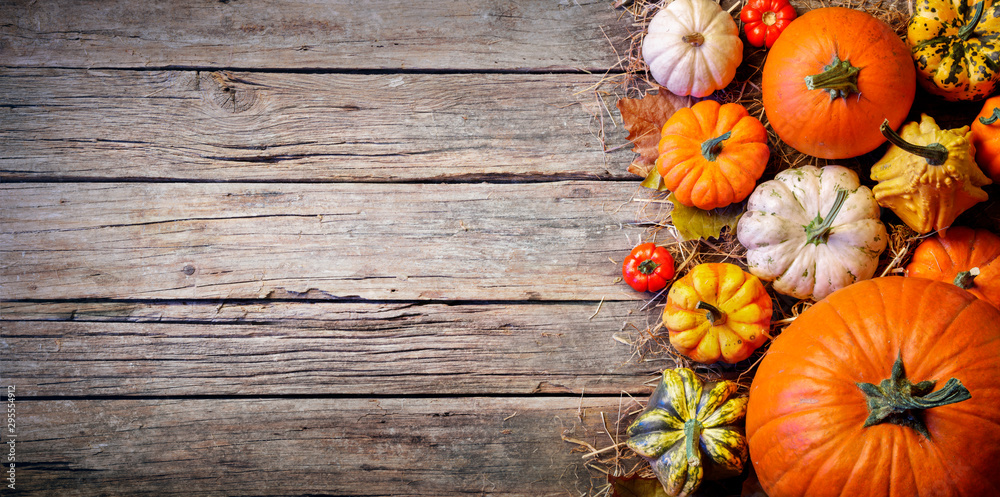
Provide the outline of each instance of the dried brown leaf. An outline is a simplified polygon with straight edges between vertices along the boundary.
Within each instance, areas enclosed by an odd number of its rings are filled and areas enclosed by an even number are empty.
[[[682,97],[674,94],[660,86],[655,93],[649,92],[639,99],[623,98],[618,100],[617,106],[621,114],[625,129],[629,131],[627,138],[634,144],[633,151],[640,155],[628,166],[628,171],[641,177],[646,178],[653,167],[658,156],[658,145],[662,126],[677,109],[692,105],[690,97]]]

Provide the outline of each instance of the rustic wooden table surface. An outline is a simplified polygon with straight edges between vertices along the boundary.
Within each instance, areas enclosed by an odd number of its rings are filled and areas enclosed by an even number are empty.
[[[657,363],[639,363],[613,335],[638,320],[643,298],[618,281],[621,257],[644,235],[633,201],[638,184],[625,168],[632,159],[607,78],[618,73],[632,17],[606,0],[331,0],[0,1],[0,275],[2,380],[15,422],[3,433],[16,467],[10,472],[4,445],[2,495],[587,495],[602,482],[564,435],[599,447],[613,444],[604,426],[646,393]]]

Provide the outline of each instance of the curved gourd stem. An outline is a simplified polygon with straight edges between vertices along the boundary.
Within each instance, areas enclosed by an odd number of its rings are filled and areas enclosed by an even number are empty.
[[[928,164],[933,165],[942,165],[947,161],[949,154],[947,148],[939,143],[934,143],[922,146],[910,143],[906,141],[890,127],[887,118],[880,126],[880,132],[890,143],[911,154],[920,156],[927,160]]]
[[[973,286],[975,277],[980,274],[980,270],[977,266],[967,271],[963,271],[958,273],[953,281],[954,284],[959,287],[967,290]]]
[[[958,37],[964,41],[967,41],[976,28],[982,17],[984,6],[984,1],[981,1],[976,4],[976,11],[972,20],[961,28],[958,33]]]
[[[1000,119],[1000,107],[998,107],[993,109],[993,113],[989,116],[984,116],[979,118],[979,122],[985,125],[991,125],[998,122]]]
[[[930,434],[920,414],[924,410],[964,401],[971,398],[971,392],[956,378],[950,378],[940,390],[933,391],[936,381],[924,381],[914,384],[907,379],[900,353],[893,366],[890,378],[881,381],[879,385],[868,383],[855,383],[865,395],[869,414],[863,426],[868,427],[883,423],[889,423],[913,429],[930,440]]]
[[[701,456],[699,446],[699,442],[703,426],[697,419],[690,419],[684,422],[685,448],[688,465],[693,466],[701,466]]]
[[[733,131],[727,131],[727,132],[717,137],[704,141],[701,146],[701,151],[704,158],[709,161],[715,161],[720,153],[722,152],[723,146],[723,142],[731,137]]]
[[[805,227],[807,236],[807,243],[818,245],[827,241],[833,226],[833,223],[844,204],[847,198],[848,194],[847,190],[840,189],[828,214],[824,217],[817,216]]]
[[[725,313],[716,307],[703,301],[700,301],[694,306],[698,309],[707,311],[706,313],[706,317],[712,326],[716,326],[724,324],[726,321],[727,317]]]
[[[829,92],[832,100],[838,97],[845,98],[854,93],[860,93],[857,85],[859,69],[846,60],[842,60],[835,55],[832,63],[824,67],[824,71],[818,74],[808,76],[804,78],[807,88],[811,90],[821,90]]]

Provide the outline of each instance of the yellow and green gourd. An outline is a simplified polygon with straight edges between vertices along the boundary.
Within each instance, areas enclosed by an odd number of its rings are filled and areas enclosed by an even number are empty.
[[[745,416],[748,398],[744,396],[736,396],[738,385],[731,381],[704,382],[689,368],[666,369],[645,409],[627,429],[627,445],[650,463],[652,469],[668,494],[673,497],[685,497],[696,491],[704,479],[717,479],[740,475],[749,454],[741,421]]]
[[[885,123],[881,127],[882,132],[892,144],[883,157],[871,168],[871,178],[879,183],[871,190],[880,205],[891,210],[909,227],[921,234],[944,230],[951,225],[960,214],[979,202],[987,200],[989,194],[980,187],[993,183],[974,162],[975,150],[970,141],[971,134],[968,126],[955,129],[942,130],[933,118],[922,114],[920,122],[906,122],[898,134]]]
[[[907,28],[906,40],[915,63],[919,83],[929,92],[952,101],[981,100],[992,94],[1000,82],[1000,31],[1000,0],[917,0],[913,5],[913,14]]]

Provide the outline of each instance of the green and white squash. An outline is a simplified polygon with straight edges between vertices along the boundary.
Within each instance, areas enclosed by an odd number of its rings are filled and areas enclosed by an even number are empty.
[[[748,452],[742,421],[745,415],[749,398],[736,395],[740,385],[726,380],[704,382],[689,368],[666,369],[646,407],[627,429],[627,446],[647,460],[669,497],[686,497],[698,489],[704,479],[712,480],[740,475],[747,460]]]
[[[763,280],[773,281],[774,291],[797,298],[820,300],[835,291],[857,281],[872,278],[880,255],[887,246],[887,230],[879,218],[880,208],[870,189],[860,184],[858,175],[852,170],[841,166],[819,167],[809,165],[779,172],[774,179],[758,185],[748,200],[747,211],[737,224],[737,238],[747,250],[748,271]]]

